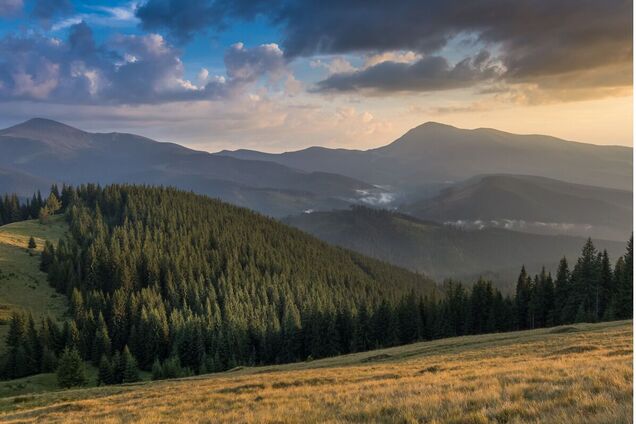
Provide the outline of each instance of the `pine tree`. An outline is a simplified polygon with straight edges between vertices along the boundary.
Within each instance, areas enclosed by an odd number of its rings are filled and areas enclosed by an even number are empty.
[[[113,371],[113,367],[111,362],[105,354],[103,354],[100,359],[99,363],[97,381],[98,386],[103,385],[114,384]]]
[[[78,350],[74,348],[66,348],[63,353],[59,361],[57,372],[57,380],[60,387],[67,388],[85,385],[87,382],[84,365]]]
[[[122,383],[128,383],[140,381],[139,372],[137,365],[137,362],[134,357],[126,345],[121,356],[121,361],[124,365],[120,365],[123,370],[122,375]]]
[[[620,319],[630,319],[633,314],[633,235],[629,241],[627,246],[627,250],[623,258],[624,267],[622,266],[621,272],[617,273],[616,280],[616,292],[614,301],[616,317]]]
[[[530,308],[532,284],[531,280],[526,271],[525,267],[523,265],[518,279],[516,289],[516,318],[518,329],[526,329],[530,328]]]
[[[599,321],[608,315],[608,310],[615,292],[614,279],[609,257],[607,250],[604,250],[601,259],[600,282],[597,292],[596,319]]]
[[[29,239],[28,244],[28,249],[36,249],[37,247],[36,241],[35,240],[33,236],[32,235]]]
[[[556,322],[560,324],[572,322],[574,319],[575,312],[570,301],[572,296],[571,289],[571,278],[567,259],[564,257],[560,260],[557,272],[555,284],[554,313],[553,311]]]

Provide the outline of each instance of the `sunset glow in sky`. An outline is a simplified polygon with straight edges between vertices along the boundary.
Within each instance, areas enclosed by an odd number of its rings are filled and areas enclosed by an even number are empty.
[[[583,142],[632,145],[632,1],[617,0],[477,0],[387,1],[144,0],[137,2],[110,0],[0,0],[0,125],[6,126],[37,116],[59,120],[86,130],[131,132],[204,150],[248,148],[269,151],[293,150],[314,145],[353,148],[367,148],[387,144],[411,128],[430,120],[466,128],[489,127],[517,133],[540,133]]]

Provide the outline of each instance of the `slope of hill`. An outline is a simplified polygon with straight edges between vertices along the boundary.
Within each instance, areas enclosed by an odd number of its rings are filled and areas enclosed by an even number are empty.
[[[460,337],[302,363],[267,367],[234,369],[228,372],[178,380],[58,392],[0,399],[0,420],[9,423],[62,422],[66,423],[95,422],[107,419],[116,422],[243,422],[247,423],[346,422],[435,422],[444,424],[502,422],[529,423],[545,422],[560,423],[630,423],[632,419],[632,372],[633,342],[631,321],[595,324],[583,324],[513,333]]]
[[[35,319],[50,317],[59,321],[67,311],[67,302],[64,296],[56,293],[54,289],[50,287],[46,279],[46,274],[39,270],[39,255],[46,240],[56,243],[65,231],[66,226],[61,217],[56,217],[46,224],[42,224],[35,220],[18,222],[6,225],[0,227],[0,341],[0,352],[4,351],[5,346],[4,342],[8,329],[8,318],[13,311],[23,311],[32,313]],[[29,239],[32,235],[38,246],[30,252],[27,248]]]
[[[66,186],[61,194],[70,229],[56,247],[47,245],[42,253],[42,264],[53,287],[70,298],[72,316],[64,329],[43,329],[33,336],[44,349],[59,357],[67,346],[77,350],[81,357],[98,365],[102,356],[131,350],[142,370],[150,371],[155,362],[181,364],[176,368],[192,373],[229,369],[237,365],[288,362],[322,357],[396,343],[393,338],[368,335],[368,321],[381,306],[393,314],[408,298],[415,301],[438,292],[434,282],[421,275],[322,242],[302,232],[250,211],[205,197],[173,189],[113,185],[103,188],[90,185],[74,189]],[[20,349],[31,342],[23,337],[14,337],[5,363],[18,363],[27,359],[32,366],[3,367],[5,378],[19,378],[46,369],[42,356],[20,354]],[[420,328],[413,332],[402,331],[400,341],[405,344],[419,337]],[[65,334],[62,340],[49,334]],[[409,303],[417,314],[417,303]]]
[[[577,257],[586,239],[577,237],[536,235],[500,229],[466,230],[422,220],[398,213],[361,207],[355,207],[351,209],[327,212],[317,212],[286,218],[285,222],[330,243],[350,249],[440,279],[449,277],[470,280],[482,275],[493,280],[503,288],[510,288],[515,281],[522,263],[532,272],[538,272],[544,264],[550,271],[556,268],[556,261],[564,255],[572,259]],[[613,258],[622,254],[625,242],[597,241],[597,246],[608,251]],[[628,239],[630,234],[626,233],[623,238]]]
[[[488,226],[540,233],[559,233],[610,239],[623,241],[632,230],[632,192],[628,191],[573,184],[541,177],[516,175],[488,175],[476,177],[443,190],[438,196],[406,205],[401,210],[417,217],[442,222],[449,222],[469,226]]]
[[[137,135],[117,133],[89,133],[47,119],[34,119],[0,131],[0,167],[22,174],[19,180],[1,176],[8,172],[0,170],[0,188],[5,192],[32,192],[51,182],[75,184],[94,183],[106,184],[116,182],[172,185],[182,189],[193,190],[237,204],[248,206],[264,213],[285,215],[300,212],[307,208],[318,209],[354,202],[361,197],[360,191],[374,190],[373,186],[351,178],[322,172],[307,172],[264,161],[250,161],[212,155],[170,143],[160,143]]]
[[[280,154],[268,154],[252,151],[223,151],[218,154],[246,159],[271,161],[307,171],[321,171],[337,173],[379,185],[389,185],[400,191],[409,191],[423,185],[463,180],[477,175],[499,173],[537,175],[576,183],[632,190],[632,148],[616,146],[602,146],[573,142],[542,135],[518,135],[490,129],[467,130],[430,122],[413,129],[389,145],[365,151],[339,149],[313,148]]]

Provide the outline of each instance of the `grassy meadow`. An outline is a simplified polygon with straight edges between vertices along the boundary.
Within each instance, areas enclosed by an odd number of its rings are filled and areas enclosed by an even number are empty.
[[[39,254],[43,248],[45,240],[51,240],[55,245],[66,229],[66,225],[62,216],[51,217],[49,223],[43,224],[36,220],[23,221],[5,225],[0,227],[0,341],[0,353],[4,348],[4,339],[8,329],[7,321],[13,311],[18,310],[31,312],[36,320],[48,315],[60,320],[66,311],[67,305],[65,297],[56,293],[54,289],[50,287],[46,280],[46,274],[39,270]],[[35,238],[37,247],[31,251],[27,247],[30,236]]]
[[[582,324],[530,331],[453,338],[288,365],[237,369],[222,373],[184,379],[6,397],[0,400],[0,421],[10,423],[46,422],[51,423],[122,422],[263,423],[365,422],[397,423],[631,423],[633,382],[632,357],[632,321],[596,324]]]

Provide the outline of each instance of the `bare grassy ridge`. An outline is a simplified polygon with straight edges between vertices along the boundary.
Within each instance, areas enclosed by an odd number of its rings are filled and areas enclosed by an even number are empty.
[[[104,422],[109,423],[135,422],[140,423],[175,422],[212,423],[220,422],[245,423],[381,422],[472,423],[632,423],[632,321],[596,324],[585,324],[522,332],[455,338],[296,364],[236,370],[224,373],[179,380],[113,387],[68,391],[0,399],[0,421],[11,423],[51,422],[56,423]]]

